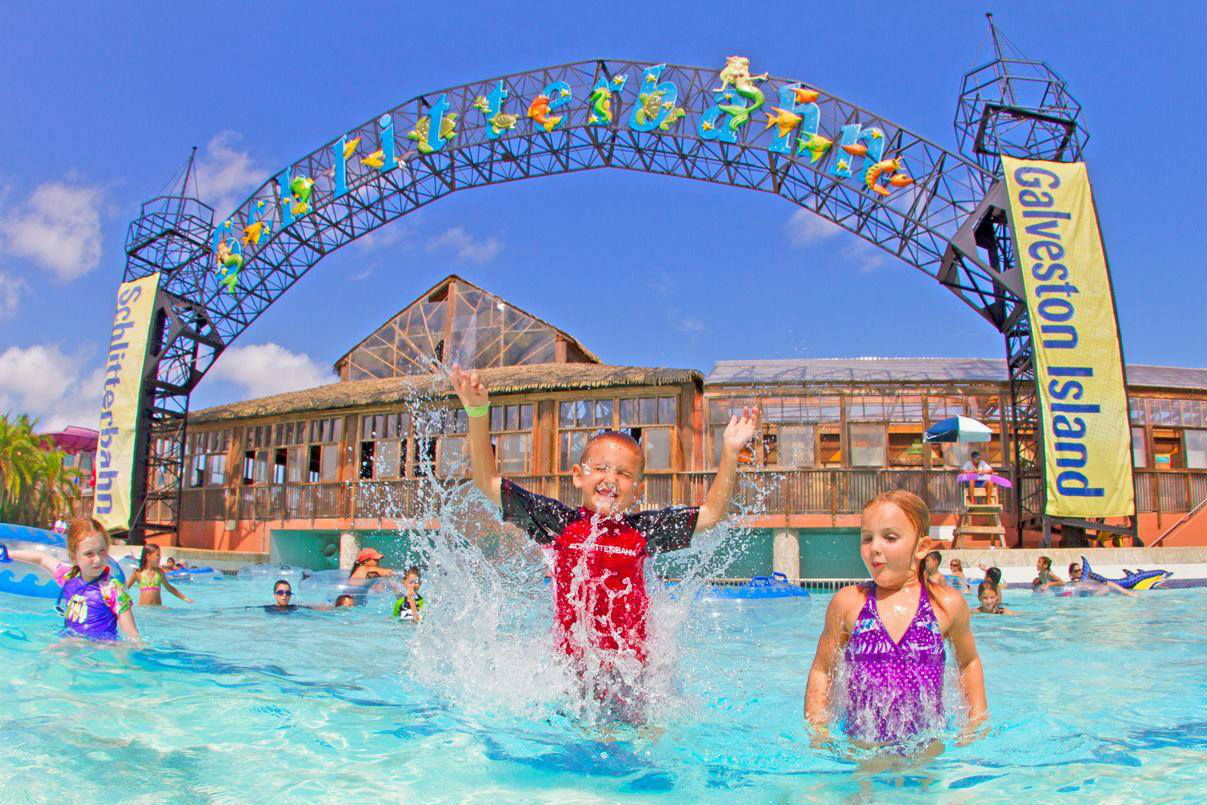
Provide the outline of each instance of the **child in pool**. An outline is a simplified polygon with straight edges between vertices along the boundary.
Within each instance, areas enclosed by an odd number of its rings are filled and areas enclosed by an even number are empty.
[[[1043,555],[1038,558],[1036,566],[1037,575],[1032,582],[1032,588],[1033,592],[1042,592],[1048,590],[1049,588],[1062,586],[1065,583],[1060,579],[1052,574],[1051,569],[1052,561],[1050,557]]]
[[[606,668],[622,657],[647,663],[646,637],[649,602],[645,587],[644,564],[649,554],[687,548],[694,535],[712,528],[723,520],[736,482],[738,454],[759,430],[758,410],[732,417],[724,431],[722,458],[702,507],[681,507],[630,514],[643,480],[645,459],[642,447],[628,434],[606,431],[589,439],[572,470],[572,481],[580,496],[577,508],[531,493],[509,480],[501,479],[491,450],[488,415],[489,393],[476,372],[463,372],[455,365],[448,376],[469,416],[469,440],[474,482],[488,500],[502,508],[502,520],[520,525],[537,543],[552,546],[554,567],[555,625],[560,649],[580,666],[588,652]]]
[[[420,570],[417,566],[413,566],[406,570],[403,581],[405,593],[397,599],[393,611],[394,618],[405,621],[418,622],[422,619],[421,611],[424,605],[424,597],[418,592],[422,582]]]
[[[117,640],[119,629],[126,638],[137,641],[140,637],[131,608],[132,602],[124,586],[110,576],[109,559],[109,537],[103,526],[92,518],[80,518],[70,522],[66,532],[67,553],[70,563],[57,561],[54,557],[35,550],[7,550],[0,545],[0,563],[14,560],[40,565],[53,574],[54,579],[62,588],[61,600],[65,601],[64,626],[66,631],[92,640]]]
[[[1084,577],[1083,567],[1081,563],[1073,562],[1068,566],[1069,580],[1069,586],[1079,592],[1088,592],[1094,595],[1102,595],[1110,593],[1115,593],[1135,598],[1136,593],[1126,589],[1114,582],[1108,581],[1104,583]]]
[[[935,550],[929,552],[924,559],[924,571],[926,579],[931,585],[942,586],[948,586],[946,578],[940,569],[941,567],[942,556],[939,551]]]
[[[133,571],[127,581],[127,587],[131,589],[138,584],[140,588],[139,605],[162,606],[161,587],[188,603],[194,602],[178,590],[169,582],[159,564],[161,551],[158,545],[148,544],[143,547],[138,568]]]
[[[961,560],[954,558],[949,561],[950,575],[956,579],[951,585],[962,592],[967,592],[971,591],[971,585],[964,573]]]
[[[1002,605],[1001,594],[998,585],[986,579],[979,585],[977,594],[979,606],[972,614],[988,614],[1017,615],[1015,611],[1009,610]]]
[[[870,582],[843,588],[831,600],[808,679],[805,701],[805,718],[820,736],[825,736],[830,716],[831,687],[839,657],[843,656],[849,677],[845,729],[856,740],[887,743],[908,739],[941,722],[943,672],[946,656],[944,641],[951,641],[959,673],[959,684],[967,703],[969,728],[988,718],[982,665],[970,627],[970,611],[960,592],[928,582],[921,562],[928,549],[929,512],[923,500],[908,491],[896,490],[877,495],[864,507],[861,525],[861,556],[871,576]]]

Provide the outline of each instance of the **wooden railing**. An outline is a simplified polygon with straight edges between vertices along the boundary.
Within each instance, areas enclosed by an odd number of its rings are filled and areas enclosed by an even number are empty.
[[[336,483],[247,486],[231,490],[229,502],[224,488],[187,489],[182,494],[181,516],[184,521],[232,519],[258,521],[338,518],[397,519],[438,513],[443,499],[440,490],[417,478]],[[735,494],[739,506],[750,515],[832,514],[857,514],[867,500],[883,490],[909,489],[926,499],[935,513],[957,512],[961,498],[954,472],[949,470],[824,468],[782,471],[741,471]],[[710,472],[648,473],[638,505],[642,509],[701,504],[716,473]],[[570,476],[516,476],[511,480],[536,493],[568,501],[579,498]],[[1013,510],[1012,496],[1006,496],[1007,510]]]

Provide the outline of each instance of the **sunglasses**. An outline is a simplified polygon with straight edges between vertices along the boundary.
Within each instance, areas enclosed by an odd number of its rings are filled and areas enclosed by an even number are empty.
[[[274,595],[288,597],[292,597],[293,595],[292,591],[281,589],[279,590],[274,590]]]

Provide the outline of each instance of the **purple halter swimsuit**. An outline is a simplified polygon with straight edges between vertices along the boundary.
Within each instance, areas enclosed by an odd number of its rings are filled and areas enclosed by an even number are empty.
[[[61,562],[54,572],[54,578],[62,588],[62,600],[64,604],[64,629],[86,638],[96,640],[116,640],[118,636],[117,620],[120,615],[131,607],[131,599],[123,585],[111,577],[109,569],[105,568],[99,577],[90,582],[83,581],[78,568]]]
[[[879,616],[874,583],[868,582],[865,603],[858,616],[844,654],[848,675],[848,698],[845,729],[852,737],[863,740],[889,742],[909,737],[939,724],[942,714],[942,690],[944,666],[946,654],[941,630],[930,603],[926,587],[922,585],[917,613],[898,643],[893,641]]]

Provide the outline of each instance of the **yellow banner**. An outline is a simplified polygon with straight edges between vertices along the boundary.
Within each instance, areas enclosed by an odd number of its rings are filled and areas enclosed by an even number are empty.
[[[138,407],[148,346],[152,313],[160,275],[156,273],[121,285],[118,292],[113,327],[106,360],[100,420],[100,434],[95,466],[96,480],[93,515],[105,528],[123,530],[130,528],[133,473],[137,446]]]
[[[1012,224],[1030,318],[1040,400],[1048,515],[1079,518],[1130,515],[1134,513],[1130,427],[1119,337],[1111,284],[1085,163],[1056,163],[1003,157]]]

